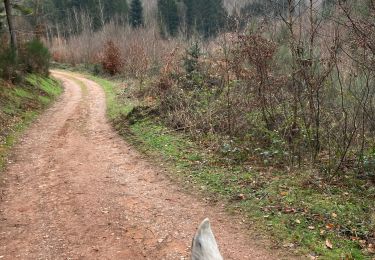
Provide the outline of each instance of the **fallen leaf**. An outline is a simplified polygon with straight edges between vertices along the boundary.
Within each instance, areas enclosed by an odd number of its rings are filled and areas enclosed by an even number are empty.
[[[375,245],[373,244],[369,244],[367,250],[369,253],[374,254],[375,254]]]
[[[297,219],[294,221],[298,224],[302,223],[301,222],[299,219]]]
[[[279,193],[281,194],[279,195],[283,196],[287,196],[288,194],[288,192],[284,191]]]
[[[337,216],[337,214],[335,213],[333,213],[331,214],[333,218],[336,218]]]
[[[322,235],[322,236],[327,232],[325,230],[321,229],[320,231],[320,235]]]
[[[297,211],[293,208],[287,208],[283,209],[284,213],[294,213]]]
[[[316,228],[313,226],[308,226],[308,229],[313,230]]]
[[[245,199],[245,195],[243,194],[239,194],[238,197],[239,200],[244,200]]]
[[[326,228],[329,229],[329,230],[334,228],[334,224],[330,223],[326,225]]]
[[[366,248],[366,240],[360,240],[358,241],[360,245],[362,248]]]
[[[284,244],[283,247],[286,248],[294,248],[295,246],[295,244],[291,243],[286,243],[288,244]]]
[[[333,244],[327,239],[326,238],[325,244],[327,248],[332,249],[333,249]]]

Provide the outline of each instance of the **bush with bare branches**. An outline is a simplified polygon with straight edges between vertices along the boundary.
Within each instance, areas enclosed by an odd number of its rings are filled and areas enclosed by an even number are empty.
[[[110,41],[107,41],[104,47],[104,49],[101,55],[100,60],[103,70],[113,76],[114,75],[120,72],[123,66],[123,58],[122,60],[120,49],[115,45],[113,41],[109,40]]]

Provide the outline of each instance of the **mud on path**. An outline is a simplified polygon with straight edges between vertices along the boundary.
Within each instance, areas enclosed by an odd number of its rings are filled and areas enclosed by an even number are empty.
[[[170,181],[154,166],[146,161],[117,135],[106,120],[105,113],[106,108],[104,92],[97,84],[80,76],[56,71],[52,74],[64,82],[65,92],[58,102],[43,114],[25,134],[14,150],[14,154],[4,174],[0,206],[0,259],[188,259],[192,237],[199,223],[206,217],[210,218],[221,251],[225,259],[278,259],[278,255],[272,254],[245,235],[245,227],[227,216],[220,207],[209,205],[203,201],[185,193]]]

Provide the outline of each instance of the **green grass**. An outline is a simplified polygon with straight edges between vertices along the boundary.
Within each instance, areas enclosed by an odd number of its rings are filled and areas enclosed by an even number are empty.
[[[331,191],[319,191],[305,185],[303,180],[310,178],[307,174],[297,174],[291,175],[284,172],[261,173],[253,171],[246,171],[242,166],[221,166],[220,161],[215,155],[202,153],[198,146],[190,142],[182,136],[177,134],[162,134],[168,130],[154,121],[147,119],[128,126],[133,138],[126,137],[129,141],[136,139],[135,144],[144,151],[159,154],[172,166],[172,172],[178,172],[181,177],[193,185],[207,191],[214,197],[220,196],[221,200],[227,201],[230,208],[245,212],[249,219],[257,222],[260,229],[266,227],[271,235],[278,241],[293,243],[304,254],[314,253],[322,256],[321,259],[338,259],[345,257],[356,259],[371,259],[361,249],[357,241],[352,241],[342,232],[350,232],[354,237],[357,232],[358,240],[369,236],[374,224],[371,213],[373,213],[374,199],[368,191],[354,189],[347,195],[343,194],[347,190]],[[329,250],[325,245],[326,238],[330,240],[334,247]],[[244,199],[236,200],[243,197]]]
[[[91,79],[95,81],[100,85],[102,86],[104,90],[106,95],[107,109],[107,115],[110,120],[114,120],[125,117],[131,112],[135,105],[135,104],[132,100],[128,99],[124,102],[118,102],[118,98],[117,97],[121,95],[123,92],[123,90],[114,86],[113,83],[107,80],[99,78],[100,77],[90,76],[90,80]]]
[[[134,117],[133,112],[139,104],[130,98],[130,90],[119,88],[118,84],[94,77],[90,77],[101,85],[107,94],[108,116],[115,126],[123,136],[140,150],[146,153],[168,167],[171,177],[187,185],[194,190],[203,192],[211,197],[213,201],[225,202],[230,211],[244,214],[253,225],[254,229],[262,230],[281,247],[288,245],[300,254],[309,255],[319,255],[319,259],[372,259],[372,255],[360,246],[364,241],[371,242],[375,229],[375,189],[348,175],[346,183],[336,184],[328,184],[321,179],[312,171],[295,169],[290,172],[265,169],[256,171],[243,165],[230,165],[219,155],[204,151],[200,145],[193,142],[184,134],[175,132],[162,125],[156,116],[146,116]],[[326,239],[334,245],[332,249],[327,248]]]
[[[18,137],[23,131],[37,116],[41,111],[45,108],[57,97],[62,93],[62,89],[59,83],[53,79],[41,77],[36,75],[28,75],[25,79],[24,83],[16,86],[7,84],[4,82],[0,81],[0,170],[3,168],[10,149],[16,141]]]

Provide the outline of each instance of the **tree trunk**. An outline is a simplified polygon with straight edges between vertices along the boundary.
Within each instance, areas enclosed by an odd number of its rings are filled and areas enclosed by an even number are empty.
[[[4,0],[4,4],[7,18],[9,31],[11,40],[10,43],[11,48],[13,48],[17,53],[17,47],[16,32],[15,32],[13,23],[11,6],[10,1],[11,0]]]
[[[40,0],[36,0],[34,4],[34,27],[35,25],[34,32],[35,38],[39,40],[41,39],[43,32],[42,23],[41,25],[40,16]]]

